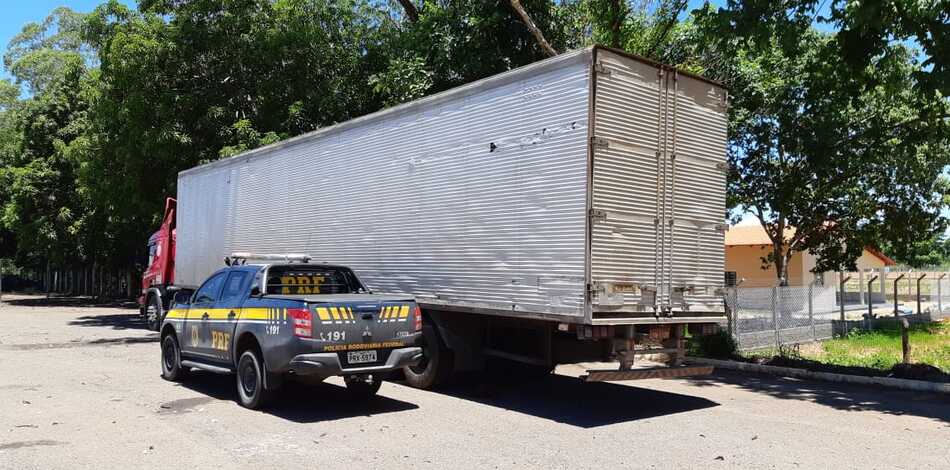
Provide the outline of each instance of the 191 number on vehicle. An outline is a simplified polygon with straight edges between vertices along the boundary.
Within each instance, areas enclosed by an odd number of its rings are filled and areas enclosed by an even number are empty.
[[[346,331],[320,331],[319,334],[319,340],[333,342],[346,341]]]

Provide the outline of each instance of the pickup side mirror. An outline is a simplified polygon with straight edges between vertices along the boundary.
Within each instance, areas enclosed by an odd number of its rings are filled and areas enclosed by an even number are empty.
[[[173,299],[173,304],[185,306],[190,305],[191,301],[192,292],[188,290],[180,290],[175,293]]]
[[[250,294],[251,297],[260,297],[261,295],[261,291],[259,287],[254,285],[251,289]]]

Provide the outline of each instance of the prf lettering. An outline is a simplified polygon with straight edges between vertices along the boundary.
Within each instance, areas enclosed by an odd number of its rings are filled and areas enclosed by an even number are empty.
[[[227,351],[229,347],[230,340],[231,334],[217,331],[212,331],[212,348],[218,350]]]
[[[282,286],[281,293],[284,294],[320,294],[320,286],[325,280],[325,276],[280,276]]]

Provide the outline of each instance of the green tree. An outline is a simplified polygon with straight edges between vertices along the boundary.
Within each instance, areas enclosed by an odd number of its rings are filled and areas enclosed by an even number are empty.
[[[76,261],[84,256],[79,238],[84,210],[76,183],[76,173],[79,163],[71,157],[70,147],[85,131],[87,103],[80,92],[88,75],[86,47],[78,39],[82,16],[66,8],[57,8],[41,23],[29,23],[11,42],[4,59],[5,66],[13,75],[18,85],[25,86],[30,94],[20,100],[20,87],[5,81],[0,88],[0,190],[0,244],[6,255],[14,255],[28,263],[43,258],[62,263]]]
[[[728,154],[732,169],[729,182],[730,206],[756,214],[774,244],[765,262],[775,264],[778,280],[787,279],[787,265],[794,253],[807,250],[819,255],[818,272],[853,267],[864,246],[888,244],[899,258],[908,258],[917,245],[913,242],[944,231],[946,223],[940,216],[946,184],[941,174],[950,162],[950,108],[946,99],[916,86],[921,67],[911,49],[900,43],[888,43],[880,53],[868,58],[859,73],[850,73],[839,58],[844,54],[839,33],[820,33],[811,25],[816,12],[803,8],[756,0],[743,2],[730,1],[727,9],[698,11],[701,26],[715,56],[728,58],[709,71],[732,89]]]

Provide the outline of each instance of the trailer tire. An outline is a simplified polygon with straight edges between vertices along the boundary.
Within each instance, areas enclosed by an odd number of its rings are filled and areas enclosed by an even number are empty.
[[[435,327],[428,325],[423,329],[426,345],[423,349],[424,357],[417,366],[408,366],[403,369],[406,382],[412,387],[426,390],[435,388],[447,381],[454,369],[454,354],[442,342],[435,331]]]
[[[164,310],[161,301],[157,295],[151,295],[145,308],[145,319],[148,329],[152,331],[159,331],[164,318]]]

